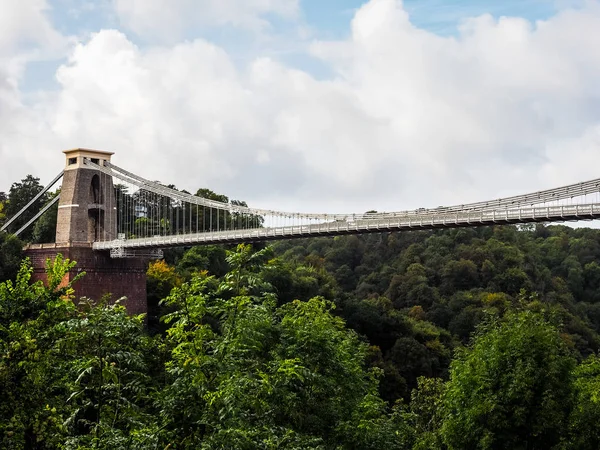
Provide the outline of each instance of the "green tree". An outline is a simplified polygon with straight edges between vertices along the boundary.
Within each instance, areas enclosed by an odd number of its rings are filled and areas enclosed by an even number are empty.
[[[600,266],[595,260],[585,265],[583,270],[584,286],[586,296],[586,301],[595,303],[600,301]]]
[[[32,241],[36,243],[51,243],[55,242],[58,208],[58,203],[56,203],[41,216],[37,220],[33,226]],[[53,193],[48,196],[48,201],[50,201],[61,193],[58,190],[57,192]]]
[[[176,272],[174,267],[170,266],[163,260],[158,261],[150,262],[146,275],[147,298],[148,316],[148,329],[152,332],[164,331],[165,327],[161,325],[160,318],[165,312],[165,308],[160,302],[169,295],[172,289],[182,283],[182,279]]]
[[[44,187],[39,183],[39,179],[31,175],[27,175],[21,182],[16,182],[11,185],[8,197],[8,202],[5,213],[6,217],[11,218],[41,191]],[[48,199],[45,194],[32,205],[17,219],[10,225],[10,230],[14,232],[24,225],[28,221],[41,209]],[[26,241],[31,241],[33,234],[33,227],[30,227],[22,233],[21,238]]]
[[[145,335],[143,316],[130,316],[119,302],[109,304],[104,301],[97,304],[85,299],[80,303],[77,315],[72,319],[61,323],[56,327],[61,336],[56,346],[62,356],[63,364],[66,407],[64,424],[66,428],[65,448],[95,448],[100,449],[129,448],[149,448],[157,438],[139,432],[150,422],[154,421],[156,412],[152,407],[152,396],[156,383],[152,381],[150,367],[157,350],[153,341]]]
[[[478,286],[479,282],[477,267],[473,261],[462,259],[458,261],[449,261],[443,268],[441,276],[443,281],[442,286],[444,291],[450,293],[456,290],[467,290]]]
[[[72,285],[79,277],[65,284],[65,276],[76,264],[59,256],[53,261],[47,261],[47,285],[40,282],[30,283],[32,270],[28,261],[24,261],[15,282],[9,281],[0,284],[0,447],[9,449],[104,448],[148,448],[152,437],[140,433],[156,415],[151,398],[155,384],[150,378],[153,372],[150,366],[158,352],[153,340],[145,336],[142,316],[129,316],[122,305],[94,304],[87,300],[76,309]]]
[[[580,364],[574,371],[574,407],[570,417],[570,427],[569,432],[563,444],[563,448],[570,449],[591,450],[600,448],[600,429],[597,427],[600,420],[600,360],[597,355],[592,355]]]
[[[411,395],[410,410],[413,414],[414,430],[416,441],[413,450],[430,450],[444,448],[440,431],[444,418],[444,406],[443,404],[446,385],[442,379],[438,378],[432,378],[420,377],[418,380],[418,387],[412,391]]]
[[[55,344],[60,338],[57,325],[75,315],[75,308],[71,300],[72,290],[71,283],[62,284],[65,275],[75,264],[58,256],[56,261],[47,263],[47,286],[40,282],[30,284],[32,269],[28,261],[23,262],[15,282],[9,280],[0,284],[0,443],[2,448],[18,449],[33,448],[39,449],[56,448],[64,435],[63,419],[64,401],[61,378],[65,372],[56,369],[62,364],[62,355],[56,351]]]
[[[332,304],[318,298],[303,302],[295,301],[279,307],[269,288],[258,276],[269,255],[266,251],[252,252],[249,246],[241,246],[227,257],[231,270],[219,284],[213,277],[200,274],[173,291],[166,302],[178,309],[164,319],[171,325],[167,332],[172,358],[167,367],[171,380],[163,392],[161,433],[163,445],[170,444],[179,448],[334,448],[363,449],[387,447],[402,448],[393,418],[385,414],[386,406],[378,396],[376,374],[365,369],[367,346],[361,343],[356,334],[347,330],[342,320],[332,315]]]
[[[0,282],[2,282],[15,279],[20,268],[23,255],[23,249],[24,243],[15,236],[0,232]]]
[[[556,328],[544,320],[541,316],[531,312],[509,313],[504,320],[491,319],[484,325],[480,326],[471,346],[458,353],[456,360],[452,362],[450,376],[444,401],[447,415],[441,431],[444,439],[450,449],[548,449],[556,446],[567,429],[567,419],[570,407],[571,384],[570,373],[574,366],[574,361]]]
[[[209,274],[221,277],[227,273],[229,268],[226,259],[226,250],[221,246],[211,245],[209,246],[196,246],[186,251],[182,258],[178,261],[177,268],[178,272],[188,276],[195,271],[207,270]]]

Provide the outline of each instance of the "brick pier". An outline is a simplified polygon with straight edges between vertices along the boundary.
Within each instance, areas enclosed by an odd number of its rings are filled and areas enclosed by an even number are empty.
[[[91,244],[77,243],[72,245],[60,244],[39,244],[29,245],[25,250],[25,255],[31,259],[34,270],[33,279],[46,281],[45,267],[47,258],[54,259],[59,252],[62,256],[78,263],[75,267],[67,276],[65,283],[71,280],[82,271],[86,272],[85,276],[74,285],[76,298],[85,297],[98,301],[106,294],[111,294],[113,301],[122,297],[127,297],[127,300],[123,303],[129,313],[134,314],[147,313],[146,282],[146,272],[149,260],[139,258],[131,259],[112,259],[107,252],[92,251]]]

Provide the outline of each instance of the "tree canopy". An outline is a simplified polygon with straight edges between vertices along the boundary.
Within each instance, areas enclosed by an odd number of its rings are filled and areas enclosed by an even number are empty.
[[[165,260],[152,262],[147,270],[149,316],[128,316],[122,302],[80,300],[63,276],[76,263],[59,259],[48,263],[48,284],[32,283],[29,262],[21,262],[23,243],[10,235],[0,234],[0,447],[17,449],[152,448],[463,449],[596,449],[599,445],[600,333],[600,231],[540,225],[393,233],[286,241],[270,246],[204,246],[168,251]],[[205,189],[197,194],[227,201],[227,197]],[[42,237],[46,225],[42,224],[31,232]],[[234,214],[218,220],[236,220]]]

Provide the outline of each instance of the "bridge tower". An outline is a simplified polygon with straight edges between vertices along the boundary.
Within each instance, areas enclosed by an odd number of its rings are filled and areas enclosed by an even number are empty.
[[[89,159],[93,163],[104,166],[106,162],[110,162],[110,158],[113,153],[86,149],[64,150],[66,161],[58,209],[56,237],[56,243],[91,243],[101,240],[112,240],[116,238],[117,223],[116,210],[116,200],[113,187],[112,177],[85,165],[85,160]]]
[[[117,238],[117,207],[112,177],[85,164],[86,158],[96,164],[104,166],[114,153],[79,148],[63,151],[66,157],[64,173],[58,208],[56,236],[55,243],[49,244],[31,244],[25,249],[25,253],[31,260],[34,270],[33,279],[45,281],[45,267],[47,259],[54,259],[58,253],[77,263],[73,271],[67,275],[65,282],[71,280],[79,273],[83,271],[87,274],[74,286],[76,296],[99,300],[105,295],[110,294],[113,301],[122,297],[128,298],[124,304],[131,314],[147,313],[146,282],[146,272],[149,258],[138,257],[123,259],[112,259],[108,251],[96,251],[91,247],[95,241],[109,241]]]

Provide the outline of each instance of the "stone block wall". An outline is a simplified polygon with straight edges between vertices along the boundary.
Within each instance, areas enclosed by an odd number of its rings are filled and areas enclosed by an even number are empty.
[[[46,259],[54,259],[59,252],[66,258],[78,262],[73,271],[67,275],[69,281],[82,271],[86,272],[85,276],[74,285],[76,298],[87,297],[97,301],[107,294],[111,294],[113,301],[122,297],[128,297],[123,303],[130,314],[147,313],[146,282],[146,272],[148,265],[148,260],[142,259],[112,259],[107,252],[92,251],[91,245],[40,244],[42,245],[30,245],[25,251],[26,256],[31,259],[34,270],[33,279],[46,281],[45,270]]]

